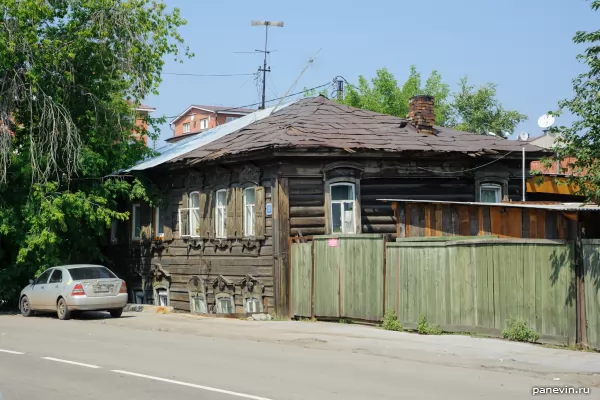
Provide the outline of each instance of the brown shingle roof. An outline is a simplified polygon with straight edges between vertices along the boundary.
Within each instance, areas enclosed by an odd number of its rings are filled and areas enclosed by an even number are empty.
[[[267,117],[179,157],[175,160],[194,158],[208,160],[230,155],[268,149],[317,148],[350,149],[357,151],[380,152],[424,151],[433,152],[458,152],[478,155],[485,154],[494,154],[521,151],[524,143],[526,152],[543,153],[542,149],[527,143],[512,141],[495,137],[462,132],[437,126],[435,135],[420,133],[404,119],[338,104],[323,97],[303,99]]]

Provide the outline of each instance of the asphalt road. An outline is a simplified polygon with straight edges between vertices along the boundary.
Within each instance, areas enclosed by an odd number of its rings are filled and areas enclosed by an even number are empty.
[[[25,318],[18,316],[0,316],[0,391],[4,400],[113,399],[173,400],[186,399],[224,400],[249,399],[261,400],[306,399],[437,399],[529,399],[535,386],[558,386],[559,382],[512,372],[488,371],[471,367],[449,366],[357,353],[335,352],[285,344],[255,342],[241,338],[229,339],[205,337],[167,331],[132,329],[137,314],[128,312],[117,324],[90,319],[63,321],[48,317]]]

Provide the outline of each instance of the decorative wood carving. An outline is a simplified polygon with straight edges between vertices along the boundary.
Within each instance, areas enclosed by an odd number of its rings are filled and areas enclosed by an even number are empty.
[[[187,289],[191,297],[195,297],[199,295],[205,295],[206,291],[206,283],[204,279],[197,276],[194,276],[188,281],[187,285]]]
[[[212,173],[208,177],[208,181],[211,186],[223,185],[227,186],[230,184],[231,176],[231,171],[221,167],[217,166],[212,169]]]
[[[166,288],[170,287],[171,281],[171,276],[169,272],[164,269],[160,263],[151,263],[150,270],[148,275],[152,283],[153,287],[157,287],[157,286]]]
[[[213,281],[212,284],[214,293],[228,293],[232,295],[235,293],[235,283],[222,275],[218,275]]]
[[[346,177],[350,177],[360,179],[361,175],[364,170],[363,166],[354,163],[344,162],[335,162],[324,166],[322,170],[325,176],[325,180],[329,180],[333,178]]]
[[[264,291],[264,285],[258,280],[251,275],[247,274],[240,282],[242,293],[253,293],[261,296]]]
[[[239,173],[239,182],[241,183],[250,182],[254,183],[258,185],[260,180],[260,169],[251,164],[245,164],[241,169]]]
[[[185,180],[185,187],[189,190],[194,188],[198,189],[202,187],[204,181],[203,177],[199,172],[195,171],[190,171],[186,177]]]

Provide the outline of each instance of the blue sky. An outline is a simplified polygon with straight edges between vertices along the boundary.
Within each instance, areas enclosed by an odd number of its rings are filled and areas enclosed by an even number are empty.
[[[517,132],[525,130],[532,136],[541,134],[536,122],[539,116],[557,107],[557,102],[572,95],[571,81],[583,68],[574,57],[584,49],[573,44],[571,39],[577,30],[597,30],[599,13],[592,12],[586,0],[440,0],[420,1],[382,0],[374,2],[307,0],[300,2],[267,0],[215,2],[209,4],[195,0],[164,0],[169,7],[178,7],[189,24],[181,29],[182,35],[196,56],[180,65],[167,58],[164,72],[205,74],[254,73],[262,62],[261,54],[234,54],[264,47],[264,28],[250,26],[250,19],[285,21],[285,28],[271,28],[269,36],[272,74],[268,79],[267,99],[282,96],[290,87],[310,58],[321,48],[315,61],[298,82],[295,91],[324,84],[339,74],[354,84],[360,74],[371,79],[378,68],[387,67],[401,83],[406,79],[411,65],[415,64],[425,79],[432,70],[438,70],[454,91],[461,76],[467,75],[471,83],[478,85],[491,81],[498,85],[498,97],[506,109],[515,109],[529,116],[529,120],[519,125]],[[175,116],[191,104],[241,106],[258,102],[260,98],[253,76],[223,77],[199,77],[164,75],[159,95],[147,98],[144,103],[158,108],[154,116]],[[160,147],[172,133],[166,124],[155,146]],[[558,119],[559,124],[570,124],[569,116]]]

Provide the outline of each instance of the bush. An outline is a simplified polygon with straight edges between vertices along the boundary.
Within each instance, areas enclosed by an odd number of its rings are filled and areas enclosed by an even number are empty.
[[[429,324],[429,323],[424,315],[421,315],[419,319],[417,330],[419,334],[430,335],[439,335],[443,332],[442,331],[441,327],[438,325],[433,325]]]
[[[394,311],[393,310],[389,310],[385,312],[384,319],[383,318],[382,328],[386,330],[395,331],[402,331],[403,329],[402,323],[398,320],[396,315]]]
[[[511,341],[526,342],[535,343],[539,338],[539,334],[536,333],[524,320],[520,319],[516,320],[511,316],[507,323],[506,328],[502,332],[502,337]]]

